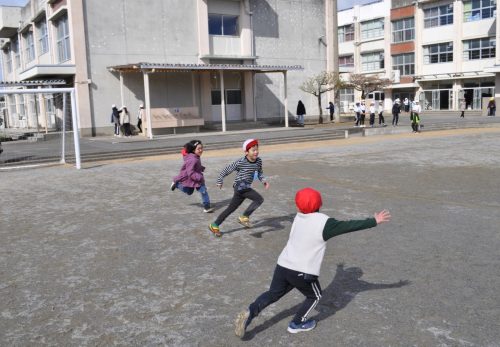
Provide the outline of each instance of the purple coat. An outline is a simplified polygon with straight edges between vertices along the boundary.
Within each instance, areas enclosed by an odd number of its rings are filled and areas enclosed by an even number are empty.
[[[205,184],[203,173],[205,167],[201,165],[201,160],[199,156],[193,153],[190,153],[184,156],[184,162],[182,166],[179,174],[172,180],[175,182],[179,182],[185,187],[197,188]]]

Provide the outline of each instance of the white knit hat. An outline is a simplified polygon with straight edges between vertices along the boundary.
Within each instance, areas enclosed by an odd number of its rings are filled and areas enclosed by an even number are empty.
[[[259,144],[257,139],[247,139],[243,144],[242,149],[246,152],[252,147]]]

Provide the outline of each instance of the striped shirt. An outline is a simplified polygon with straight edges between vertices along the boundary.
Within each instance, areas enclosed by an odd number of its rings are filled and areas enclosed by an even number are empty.
[[[265,182],[265,178],[263,174],[262,165],[262,161],[259,156],[255,162],[250,162],[245,156],[235,161],[224,168],[217,179],[217,184],[222,185],[223,179],[234,171],[237,171],[234,181],[233,187],[238,187],[238,190],[250,188],[253,181],[256,173],[258,178],[261,182]]]

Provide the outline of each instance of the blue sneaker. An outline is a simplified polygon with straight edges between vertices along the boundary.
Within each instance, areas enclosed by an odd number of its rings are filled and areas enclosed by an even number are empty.
[[[316,321],[312,319],[310,319],[305,322],[298,324],[294,323],[293,321],[289,323],[289,324],[287,331],[291,333],[295,333],[293,334],[303,331],[309,331],[315,328],[316,326]]]
[[[251,322],[254,317],[253,317],[250,312],[248,308],[247,310],[243,311],[244,312],[239,313],[235,321],[235,333],[238,337],[243,338],[246,332],[246,330],[248,326]]]

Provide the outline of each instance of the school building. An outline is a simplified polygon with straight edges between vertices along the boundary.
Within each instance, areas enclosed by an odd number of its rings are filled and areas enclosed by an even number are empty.
[[[148,134],[198,131],[201,126],[227,130],[234,123],[247,124],[250,129],[257,122],[285,124],[293,117],[298,100],[305,102],[308,115],[318,115],[316,98],[300,90],[299,86],[308,78],[322,71],[338,69],[347,77],[349,73],[376,74],[393,80],[388,88],[372,93],[369,98],[383,100],[388,110],[395,98],[420,99],[424,110],[444,112],[458,110],[461,100],[465,100],[469,110],[481,110],[490,96],[500,97],[500,61],[496,54],[499,10],[496,0],[383,0],[335,12],[334,0],[154,0],[148,2],[115,0],[30,0],[25,7],[0,6],[0,40],[4,84],[10,88],[75,87],[79,126],[83,136],[112,134],[111,105],[127,105],[134,124],[139,104],[144,104],[151,123]],[[59,128],[62,105],[61,100],[52,95],[19,95],[5,96],[4,126],[33,129],[41,125],[51,129]],[[340,91],[341,111],[349,113],[361,92],[348,88]],[[323,97],[325,106],[333,97],[329,94]]]
[[[500,60],[496,53],[496,44],[500,31],[498,27],[499,6],[495,0],[384,0],[350,8],[338,13],[339,69],[346,74],[352,73],[375,74],[392,80],[392,85],[386,89],[374,93],[368,97],[378,100],[385,99],[384,108],[389,109],[396,98],[413,100],[418,98],[425,112],[438,111],[442,113],[459,110],[461,100],[465,100],[467,109],[472,110],[484,110],[490,97],[500,98]],[[359,99],[361,93],[351,89],[341,90],[341,106],[346,112]]]
[[[0,33],[3,67],[3,79],[25,89],[28,81],[63,81],[65,86],[75,87],[80,130],[83,136],[112,134],[111,105],[127,105],[134,124],[139,105],[144,104],[150,117],[152,130],[154,134],[195,131],[200,127],[214,125],[224,130],[234,122],[247,122],[250,128],[254,122],[288,123],[288,117],[293,117],[298,100],[302,99],[309,111],[316,109],[316,99],[299,90],[299,86],[309,77],[327,69],[326,49],[321,37],[331,40],[334,29],[326,30],[326,9],[332,1],[288,0],[153,0],[149,1],[97,0],[30,0],[25,7],[0,6]],[[12,127],[32,127],[39,122],[48,123],[51,128],[57,127],[61,105],[48,95],[37,99],[27,95],[11,95],[6,98],[7,108],[4,113]],[[48,114],[47,119],[40,119],[43,113]]]

